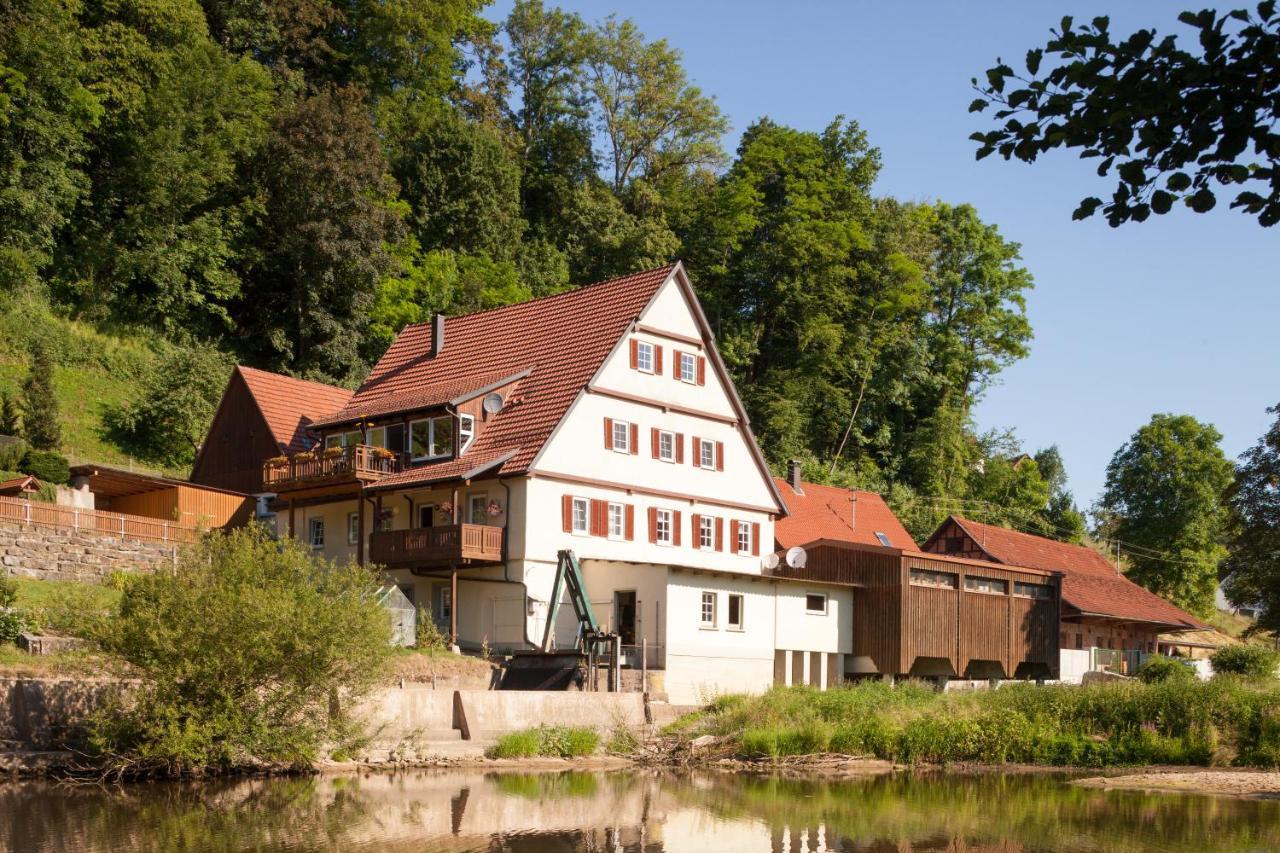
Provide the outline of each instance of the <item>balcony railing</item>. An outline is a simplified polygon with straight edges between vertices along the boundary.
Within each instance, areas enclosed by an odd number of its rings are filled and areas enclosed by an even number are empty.
[[[263,486],[278,490],[304,487],[327,483],[371,481],[400,470],[401,461],[398,454],[384,449],[365,445],[354,445],[343,448],[333,448],[305,452],[269,460],[263,465]]]
[[[424,528],[373,532],[370,537],[369,557],[371,562],[390,567],[439,567],[453,565],[477,565],[497,563],[502,561],[504,528],[472,524],[456,524]]]

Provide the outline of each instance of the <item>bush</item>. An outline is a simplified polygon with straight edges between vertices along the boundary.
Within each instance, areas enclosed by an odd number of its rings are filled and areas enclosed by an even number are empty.
[[[18,469],[23,473],[33,475],[43,482],[49,484],[67,484],[70,479],[69,463],[66,457],[55,451],[32,450],[26,450]]]
[[[21,634],[34,628],[28,616],[23,610],[0,608],[0,643],[15,643]]]
[[[1215,652],[1210,659],[1215,673],[1236,675],[1254,678],[1275,678],[1280,667],[1280,652],[1262,646],[1245,644],[1236,644],[1222,647]]]
[[[1148,659],[1138,672],[1137,677],[1145,683],[1156,683],[1168,681],[1187,683],[1198,679],[1195,672],[1190,666],[1175,658],[1160,656],[1155,656]]]
[[[29,448],[28,444],[21,438],[6,438],[0,445],[0,471],[18,471]]]
[[[389,619],[377,602],[378,578],[361,567],[320,561],[293,539],[276,543],[255,525],[223,535],[211,535],[182,551],[177,570],[136,577],[124,587],[117,615],[105,623],[97,637],[104,651],[118,658],[139,687],[91,717],[89,746],[106,773],[118,776],[171,775],[226,771],[265,763],[309,768],[326,744],[344,744],[359,726],[340,709],[350,707],[375,684],[391,652]],[[342,696],[341,708],[330,706],[334,695]]]
[[[15,603],[17,599],[18,589],[17,583],[11,578],[7,576],[0,576],[0,609],[6,609],[12,607]]]
[[[32,446],[41,450],[54,450],[61,445],[61,427],[59,418],[58,403],[53,383],[54,359],[49,347],[43,340],[37,340],[32,348],[32,364],[28,374],[21,384],[21,418],[24,437]]]
[[[446,635],[441,631],[435,622],[431,612],[427,609],[419,607],[417,610],[415,628],[415,647],[422,651],[445,651],[449,645]]]
[[[600,742],[599,734],[593,729],[583,727],[545,726],[504,734],[485,754],[491,758],[514,758],[540,756],[570,758],[592,755],[598,749]]]

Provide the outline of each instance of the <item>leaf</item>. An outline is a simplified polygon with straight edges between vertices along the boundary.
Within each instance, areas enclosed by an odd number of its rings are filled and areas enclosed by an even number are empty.
[[[1170,193],[1163,190],[1155,190],[1152,195],[1150,204],[1152,211],[1158,214],[1165,214],[1170,211],[1174,198]]]
[[[974,100],[969,104],[968,112],[980,112],[990,105],[987,100],[980,98]]]
[[[1190,176],[1182,172],[1177,172],[1170,176],[1166,183],[1168,189],[1174,192],[1180,192],[1189,188],[1192,182]]]
[[[1082,220],[1093,215],[1096,211],[1103,203],[1101,199],[1095,197],[1091,197],[1083,200],[1072,215],[1072,220]]]
[[[992,91],[999,93],[1003,91],[1004,85],[1004,77],[998,68],[991,68],[986,73],[989,85]]]
[[[1216,198],[1213,192],[1206,188],[1202,188],[1187,198],[1187,204],[1194,211],[1198,213],[1203,213],[1213,209],[1216,204]]]
[[[1037,48],[1028,51],[1026,55],[1026,66],[1029,73],[1033,76],[1037,74],[1042,61],[1043,51]]]

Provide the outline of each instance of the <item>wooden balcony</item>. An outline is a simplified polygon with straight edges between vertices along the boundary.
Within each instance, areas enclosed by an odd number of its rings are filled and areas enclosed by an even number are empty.
[[[364,445],[355,445],[344,448],[334,448],[301,453],[269,460],[263,466],[263,488],[281,492],[326,485],[353,484],[373,481],[400,470],[401,461],[399,455],[382,449]]]
[[[369,541],[369,561],[390,568],[437,568],[455,566],[473,566],[494,564],[502,562],[504,528],[472,524],[456,524],[436,527],[373,532]]]

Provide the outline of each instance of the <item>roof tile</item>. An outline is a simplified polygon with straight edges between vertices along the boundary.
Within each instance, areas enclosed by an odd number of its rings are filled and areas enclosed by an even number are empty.
[[[350,390],[239,365],[236,369],[240,374],[257,404],[277,444],[287,452],[297,452],[306,448],[306,430],[313,421],[342,407],[353,394]]]
[[[796,492],[785,478],[774,478],[788,508],[788,515],[775,523],[775,538],[779,547],[784,549],[823,539],[846,541],[876,546],[883,546],[875,534],[881,532],[889,539],[890,547],[914,551],[916,544],[879,494],[805,482],[801,484],[804,493]],[[852,499],[856,495],[856,516]]]

